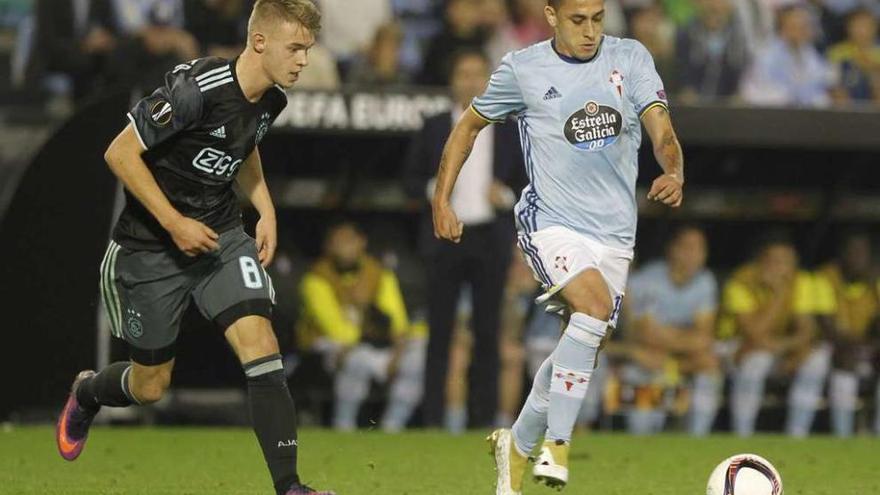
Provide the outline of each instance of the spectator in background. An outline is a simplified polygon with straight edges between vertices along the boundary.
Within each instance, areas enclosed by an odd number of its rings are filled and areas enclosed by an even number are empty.
[[[485,50],[490,62],[491,67],[497,67],[505,54],[523,47],[519,42],[515,34],[515,27],[512,20],[508,2],[504,0],[484,0],[482,14],[482,22],[488,38],[485,46]]]
[[[292,374],[299,362],[299,357],[296,346],[296,325],[301,303],[299,299],[299,284],[308,265],[297,253],[282,249],[278,249],[271,265],[265,269],[272,282],[272,288],[276,294],[276,302],[272,311],[272,318],[273,328],[277,328],[280,349],[285,353],[285,367],[288,374]]]
[[[446,23],[443,30],[431,39],[426,50],[419,82],[426,85],[437,86],[443,86],[448,83],[453,59],[456,53],[466,50],[480,51],[488,38],[484,29],[481,8],[484,0],[448,0],[445,11],[445,19]]]
[[[467,427],[468,377],[468,371],[472,361],[473,343],[473,333],[470,327],[473,321],[472,293],[469,285],[463,285],[455,312],[455,320],[450,345],[447,376],[445,386],[445,409],[443,426],[450,434],[462,434]]]
[[[247,23],[251,8],[245,8],[245,0],[189,0],[184,3],[185,27],[195,38],[201,47],[201,56],[217,56],[233,60],[242,51],[247,34]]]
[[[340,65],[342,74],[344,79],[349,65],[355,57],[363,52],[374,39],[376,31],[382,26],[394,20],[390,0],[319,0],[318,5],[322,13],[322,29],[320,39],[321,43],[332,53]]]
[[[509,428],[513,423],[522,405],[523,395],[523,379],[525,359],[525,352],[523,344],[527,318],[534,307],[533,299],[539,286],[518,247],[514,245],[511,248],[513,252],[502,300],[501,315],[501,324],[499,348],[501,358],[499,390],[499,403],[496,426]]]
[[[674,94],[678,93],[677,83],[678,77],[675,71],[675,61],[674,28],[665,16],[659,5],[655,3],[651,3],[643,7],[633,10],[630,15],[630,36],[640,42],[646,47],[653,57],[656,69],[664,82],[667,93]]]
[[[358,85],[378,87],[400,86],[406,84],[409,80],[408,74],[400,68],[400,62],[401,44],[403,40],[403,34],[399,24],[393,22],[382,26],[377,30],[373,41],[366,51],[354,61],[348,79],[349,83]]]
[[[404,428],[421,397],[424,362],[425,339],[423,335],[411,335],[406,311],[396,276],[366,253],[367,239],[354,224],[345,222],[331,227],[327,235],[323,254],[302,279],[300,291],[302,310],[297,330],[300,349],[322,352],[336,371],[334,427],[341,430],[356,429],[359,408],[369,391],[372,379],[382,383],[391,382],[389,404],[380,424],[385,431],[397,431]]]
[[[730,97],[737,94],[741,77],[749,61],[748,45],[739,21],[735,15],[731,0],[697,0],[697,16],[685,27],[678,32],[676,45],[679,97],[683,102],[710,101]]]
[[[423,41],[428,40],[441,30],[443,26],[442,15],[442,7],[446,0],[391,0],[396,19],[402,26],[404,37],[401,54],[401,65],[408,74],[417,74],[421,70],[423,57]]]
[[[619,37],[627,36],[627,18],[622,7],[622,0],[605,0],[605,13],[603,21],[604,27],[604,33],[614,36]]]
[[[732,0],[734,4],[737,17],[743,30],[748,47],[749,54],[757,53],[774,35],[774,26],[775,20],[774,13],[774,3],[781,0]]]
[[[833,345],[832,371],[830,377],[829,394],[833,432],[840,438],[853,435],[860,380],[871,376],[871,352],[876,345],[877,333],[880,329],[880,282],[872,264],[871,242],[867,234],[854,234],[843,238],[838,259],[820,268],[816,276],[819,297],[820,313],[819,320],[825,335]]]
[[[553,33],[545,18],[544,9],[547,5],[547,2],[542,0],[513,0],[514,17],[515,23],[514,34],[519,45],[523,47],[551,38]]]
[[[495,424],[511,426],[522,403],[522,380],[524,369],[524,354],[522,339],[527,316],[533,306],[533,300],[538,285],[523,258],[516,250],[507,275],[501,309],[501,328],[499,334],[500,367],[498,371],[499,401]],[[457,323],[452,340],[446,389],[447,394],[445,424],[446,429],[453,433],[461,433],[467,425],[467,370],[471,363],[481,357],[473,354],[473,335],[471,330],[473,312],[471,290],[468,285],[462,290],[457,311]]]
[[[813,44],[816,38],[814,24],[810,10],[801,4],[795,4],[781,9],[778,14],[778,36],[759,51],[743,82],[742,95],[745,100],[751,103],[761,105],[783,105],[817,107],[827,106],[830,102],[829,92],[833,82],[833,74],[831,68]]]
[[[182,0],[113,0],[118,21],[125,32],[135,37],[150,57],[173,57],[182,61],[192,60],[201,54],[201,47],[190,31],[188,23],[196,23],[197,10],[188,19],[186,14],[191,4]],[[226,38],[232,34],[225,32],[219,35]],[[220,16],[212,15],[216,21],[221,22]],[[219,13],[213,10],[209,15]]]
[[[469,108],[471,100],[482,92],[489,77],[488,61],[480,51],[460,51],[454,55],[450,83],[454,104],[452,111],[428,118],[412,143],[406,162],[404,182],[408,195],[426,205],[420,228],[420,245],[426,265],[427,284],[433,292],[428,302],[429,341],[424,407],[426,425],[441,426],[444,419],[444,386],[446,382],[450,344],[460,292],[464,284],[471,286],[473,315],[471,328],[474,336],[474,361],[470,369],[468,412],[473,426],[483,427],[492,425],[495,419],[499,363],[498,336],[501,300],[514,236],[512,216],[508,214],[526,181],[516,125],[511,122],[490,127],[478,137],[470,158],[464,165],[458,187],[452,197],[452,204],[468,231],[459,246],[434,239],[431,210],[426,200],[432,197],[437,169],[445,143],[455,123]]]
[[[38,0],[35,5],[36,31],[30,71],[42,77],[51,93],[68,95],[77,101],[96,93],[106,86],[107,81],[103,78],[104,69],[110,55],[116,48],[118,41],[112,9],[108,0]]]
[[[841,101],[855,101],[880,103],[880,46],[877,42],[878,22],[871,11],[864,9],[857,9],[850,14],[847,19],[846,30],[847,36],[846,40],[832,46],[828,52],[829,61],[837,68],[839,83],[834,95]]]
[[[632,385],[649,387],[660,380],[671,366],[677,374],[688,377],[690,394],[688,430],[691,434],[701,436],[709,433],[716,415],[722,384],[718,360],[713,351],[718,298],[717,283],[713,274],[705,266],[708,253],[706,238],[702,230],[694,226],[684,226],[675,231],[667,244],[665,260],[649,263],[634,273],[628,287],[628,323],[632,333],[634,363],[627,374],[637,382]],[[666,416],[662,410],[636,407],[629,415],[628,424],[630,432],[642,434],[660,432]]]
[[[798,269],[798,258],[792,243],[783,235],[776,234],[768,237],[762,244],[754,260],[737,269],[726,284],[723,295],[723,312],[722,331],[740,337],[737,367],[734,373],[732,394],[730,398],[734,431],[741,436],[749,436],[754,432],[757,416],[763,400],[765,382],[774,371],[785,376],[795,375],[789,389],[787,431],[791,436],[802,437],[809,433],[815,412],[818,406],[830,365],[830,348],[817,344],[815,314],[816,300],[813,281],[809,274]]]
[[[819,32],[817,39],[817,46],[823,50],[847,37],[847,26],[849,14],[857,10],[865,10],[875,17],[880,16],[880,3],[876,0],[809,0],[818,16]]]
[[[126,35],[126,40],[114,54],[113,66],[109,69],[127,87],[151,88],[161,85],[168,69],[176,64],[198,58],[201,53],[199,44],[192,34],[185,30],[185,8],[183,0],[112,0],[115,14],[115,21],[121,32]]]

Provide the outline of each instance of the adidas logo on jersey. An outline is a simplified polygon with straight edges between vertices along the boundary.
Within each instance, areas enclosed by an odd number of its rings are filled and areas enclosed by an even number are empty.
[[[551,87],[545,94],[543,98],[544,101],[562,97],[561,93],[553,86],[551,86]]]
[[[210,133],[210,135],[217,138],[224,139],[226,138],[225,125],[216,129]]]

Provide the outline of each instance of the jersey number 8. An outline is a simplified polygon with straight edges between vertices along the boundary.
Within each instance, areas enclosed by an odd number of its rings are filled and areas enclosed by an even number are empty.
[[[242,256],[239,260],[241,270],[245,287],[251,289],[259,289],[263,288],[263,282],[260,273],[260,268],[253,258]]]

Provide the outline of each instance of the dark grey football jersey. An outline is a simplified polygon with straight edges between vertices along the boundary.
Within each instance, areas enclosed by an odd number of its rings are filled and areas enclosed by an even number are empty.
[[[141,143],[146,150],[143,157],[162,190],[175,208],[185,216],[199,220],[219,233],[241,225],[241,211],[232,185],[243,162],[253,151],[288,101],[284,92],[278,87],[269,89],[257,103],[251,103],[245,98],[237,78],[235,68],[237,60],[209,57],[178,65],[165,76],[165,85],[138,102],[128,115]],[[114,240],[123,246],[135,249],[159,250],[173,247],[170,236],[136,198],[126,191],[126,205],[113,233]]]

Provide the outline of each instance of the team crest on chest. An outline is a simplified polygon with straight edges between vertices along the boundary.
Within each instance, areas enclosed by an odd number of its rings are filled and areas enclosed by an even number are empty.
[[[271,117],[271,113],[265,112],[260,116],[258,123],[256,133],[256,137],[255,141],[258,145],[268,131]]]

